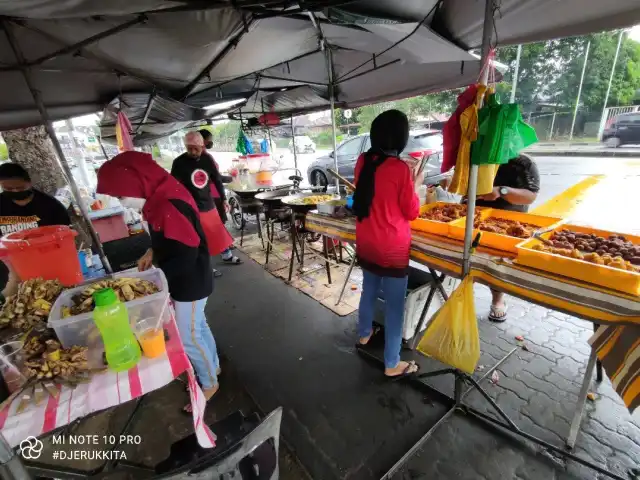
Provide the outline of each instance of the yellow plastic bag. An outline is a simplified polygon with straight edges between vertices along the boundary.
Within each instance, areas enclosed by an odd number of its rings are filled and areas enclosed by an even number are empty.
[[[473,278],[468,275],[434,316],[419,344],[417,349],[422,353],[469,374],[474,372],[480,357],[480,342],[474,303]]]

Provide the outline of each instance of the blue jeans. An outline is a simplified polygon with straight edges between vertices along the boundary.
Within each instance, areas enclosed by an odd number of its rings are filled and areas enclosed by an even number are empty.
[[[381,277],[363,269],[363,289],[359,306],[358,333],[360,339],[369,336],[372,332],[372,326],[378,294],[382,287],[385,304],[385,339],[384,358],[385,368],[395,368],[400,361],[400,353],[402,342],[402,334],[405,298],[408,280],[408,276],[398,278],[394,277]]]
[[[177,326],[187,355],[193,366],[201,386],[205,389],[211,388],[218,383],[216,371],[219,366],[219,362],[215,340],[207,322],[204,311],[207,299],[205,298],[200,300],[191,302],[174,302]]]

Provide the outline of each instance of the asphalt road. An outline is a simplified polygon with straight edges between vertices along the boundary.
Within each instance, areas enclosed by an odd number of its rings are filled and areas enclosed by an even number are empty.
[[[630,176],[640,176],[640,153],[637,158],[596,157],[538,156],[534,157],[541,175],[541,190],[533,207],[540,205],[582,180],[593,175]]]

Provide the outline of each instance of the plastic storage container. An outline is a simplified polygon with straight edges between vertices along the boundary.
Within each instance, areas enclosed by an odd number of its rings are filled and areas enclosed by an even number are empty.
[[[449,233],[450,226],[453,222],[443,222],[422,218],[420,216],[410,223],[412,230],[434,235],[447,236]],[[451,203],[443,202],[437,202],[431,204],[423,205],[420,209],[420,215],[422,215],[437,207],[448,205]]]
[[[543,216],[527,213],[488,208],[480,211],[480,219],[485,220],[489,218],[494,218],[511,220],[523,222],[534,225],[542,229],[553,227],[561,222],[561,218]],[[524,239],[486,231],[482,231],[480,239],[480,245],[501,251],[515,253],[517,252],[516,246],[521,243]],[[450,223],[449,235],[458,240],[464,240],[466,221],[466,217],[454,221]],[[474,238],[480,230],[474,228],[473,235]]]
[[[77,233],[67,226],[46,226],[7,234],[0,241],[0,257],[7,257],[21,281],[41,277],[48,281],[57,279],[65,286],[77,285],[83,281],[82,271],[74,239]]]
[[[632,271],[627,271],[605,265],[601,265],[544,251],[534,250],[534,246],[542,242],[538,239],[532,238],[523,241],[517,246],[518,254],[516,261],[520,265],[553,273],[609,289],[634,295],[640,295],[640,274]],[[564,224],[558,226],[552,231],[541,234],[542,238],[548,240],[555,231],[565,229],[581,233],[594,234],[607,238],[615,233],[613,232],[575,225]],[[624,234],[625,238],[635,245],[640,245],[640,237]]]
[[[117,372],[125,371],[135,366],[141,358],[141,349],[129,323],[129,318],[127,308],[118,298],[112,288],[106,288],[93,293],[95,307],[92,313],[93,317],[102,337],[105,349],[105,355],[107,363],[110,369]]]
[[[100,347],[102,343],[100,334],[93,320],[91,312],[63,318],[61,312],[63,306],[73,306],[72,298],[84,290],[90,284],[101,279],[97,279],[82,286],[63,291],[52,307],[48,322],[48,327],[53,328],[63,347],[68,348],[74,345],[93,347]],[[171,314],[168,304],[169,296],[167,281],[161,270],[155,268],[142,272],[130,270],[117,273],[113,278],[142,278],[152,282],[160,288],[160,292],[124,303],[128,310],[129,320],[134,330],[137,322],[144,319],[153,319],[160,329],[162,324],[170,322]]]

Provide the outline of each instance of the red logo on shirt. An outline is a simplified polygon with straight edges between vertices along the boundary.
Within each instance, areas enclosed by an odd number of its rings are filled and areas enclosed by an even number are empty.
[[[192,183],[195,187],[200,189],[204,188],[208,185],[209,181],[209,175],[204,170],[200,169],[195,169],[191,175],[191,179]]]

